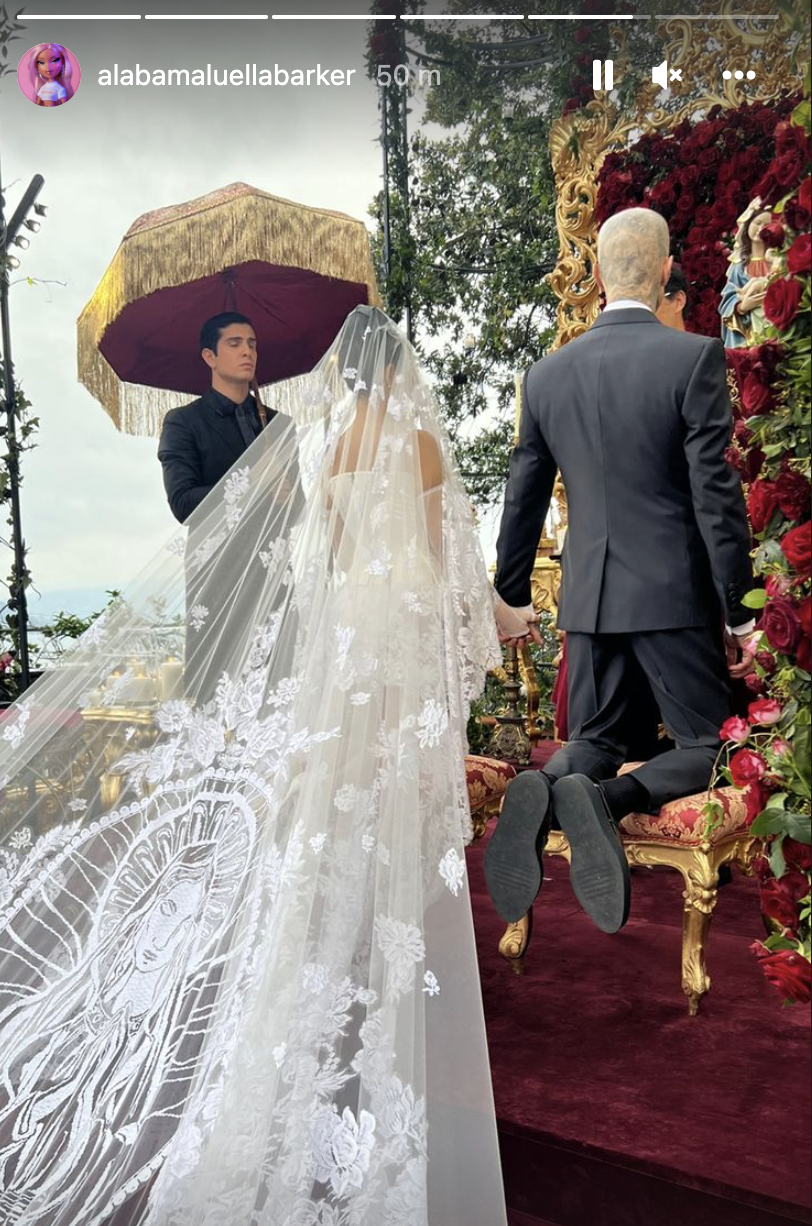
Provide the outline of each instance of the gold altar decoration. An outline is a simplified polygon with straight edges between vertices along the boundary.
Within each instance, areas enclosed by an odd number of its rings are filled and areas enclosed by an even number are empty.
[[[182,402],[185,397],[121,381],[98,347],[107,328],[128,305],[160,289],[183,285],[253,260],[304,270],[331,278],[366,285],[369,304],[381,306],[367,230],[363,222],[342,213],[301,205],[238,182],[199,198],[142,215],[130,227],[77,323],[78,378],[100,403],[120,431],[135,434],[157,434],[161,419],[169,407]]]
[[[676,17],[661,19],[657,25],[663,41],[662,54],[670,70],[682,71],[686,80],[671,80],[669,106],[656,106],[660,85],[644,81],[633,104],[620,108],[603,92],[584,108],[552,124],[550,146],[556,185],[556,221],[559,238],[559,258],[548,280],[558,297],[556,349],[582,333],[594,322],[599,310],[599,291],[591,270],[595,259],[597,234],[594,220],[599,172],[607,155],[646,133],[663,133],[687,119],[696,119],[713,107],[734,108],[748,101],[771,102],[803,85],[794,60],[796,44],[781,20],[759,21],[759,15],[775,17],[775,6],[768,0],[756,0],[746,17],[741,15],[741,0],[714,0],[707,11],[725,15],[725,20],[712,23],[712,37],[699,21]],[[619,79],[631,69],[624,59],[625,28],[614,27],[611,34],[619,49],[615,54],[615,75]],[[731,72],[753,70],[757,73],[755,81],[722,79],[723,67]],[[697,91],[698,82],[717,82],[705,92]]]

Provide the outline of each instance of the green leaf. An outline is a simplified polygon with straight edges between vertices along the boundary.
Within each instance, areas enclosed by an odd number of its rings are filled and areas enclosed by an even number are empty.
[[[762,812],[751,825],[750,831],[753,836],[763,838],[788,836],[801,843],[808,844],[812,841],[812,835],[809,815],[799,814],[787,811],[778,812],[767,809]]]
[[[787,871],[787,865],[783,850],[783,837],[776,840],[770,849],[769,858],[770,866],[774,876],[779,880],[784,876]]]
[[[793,743],[793,751],[799,774],[809,788],[812,784],[812,764],[810,760],[810,749],[812,745],[812,736],[809,725],[797,727]]]
[[[768,596],[765,589],[757,589],[747,593],[742,599],[742,603],[745,607],[756,610],[764,608],[768,600]]]

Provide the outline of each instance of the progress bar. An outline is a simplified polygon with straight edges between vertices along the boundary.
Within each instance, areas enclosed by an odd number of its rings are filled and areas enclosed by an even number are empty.
[[[268,14],[199,14],[195,15],[177,14],[148,14],[144,15],[145,20],[164,20],[169,21],[174,20],[193,21],[197,20],[204,21],[217,21],[268,20]]]
[[[55,14],[29,14],[21,10],[15,18],[19,21],[21,17],[24,22],[43,20],[51,21],[104,20],[120,21],[125,20],[141,20],[141,14],[67,14],[63,13]]]

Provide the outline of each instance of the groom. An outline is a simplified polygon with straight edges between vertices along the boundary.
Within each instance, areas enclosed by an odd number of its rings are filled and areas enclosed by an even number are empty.
[[[537,544],[558,468],[568,494],[569,524],[563,556],[559,627],[567,631],[570,740],[541,771],[521,774],[508,789],[499,823],[486,853],[486,877],[497,912],[510,923],[527,913],[541,884],[540,857],[554,813],[572,848],[571,883],[582,906],[603,931],[618,931],[629,914],[630,877],[617,825],[629,811],[657,811],[665,802],[707,789],[720,743],[719,728],[730,713],[723,619],[729,663],[743,654],[754,623],[742,600],[752,586],[749,531],[739,478],[724,458],[732,424],[722,343],[663,326],[655,316],[671,271],[668,224],[652,210],[630,209],[610,218],[599,231],[596,279],[606,295],[606,308],[588,332],[535,364],[525,376],[519,442],[512,455],[497,551],[497,619],[502,641],[517,644],[539,638],[530,601],[530,578]],[[618,778],[627,750],[622,728],[633,694],[634,665],[642,667],[676,747]],[[734,676],[747,668],[744,662],[730,668]]]

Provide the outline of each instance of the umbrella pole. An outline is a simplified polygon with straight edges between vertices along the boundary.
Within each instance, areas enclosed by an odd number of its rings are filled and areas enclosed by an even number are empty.
[[[260,397],[258,381],[255,376],[252,382],[251,389],[255,399],[262,428],[264,429],[267,425],[268,419],[266,406],[262,402]]]

